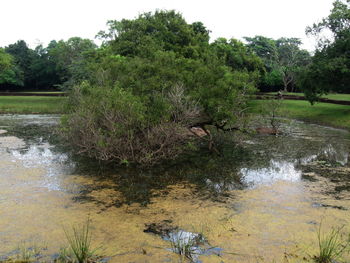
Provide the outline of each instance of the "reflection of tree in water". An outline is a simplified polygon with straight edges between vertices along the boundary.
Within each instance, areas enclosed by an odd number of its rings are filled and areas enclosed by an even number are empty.
[[[195,191],[195,195],[202,198],[210,198],[217,200],[226,195],[233,189],[240,189],[247,186],[247,180],[242,177],[242,169],[253,172],[249,173],[254,176],[254,171],[260,172],[269,171],[271,175],[278,164],[295,165],[319,159],[330,159],[334,158],[347,163],[350,143],[344,132],[319,126],[309,125],[298,122],[293,122],[284,127],[285,135],[281,136],[265,136],[257,135],[243,138],[243,147],[238,146],[232,141],[228,141],[226,137],[221,143],[222,157],[205,151],[185,156],[181,159],[151,168],[145,169],[130,167],[120,167],[74,156],[68,160],[76,165],[74,174],[89,176],[99,184],[87,187],[77,196],[76,200],[89,200],[97,202],[90,194],[95,190],[112,188],[123,196],[120,200],[114,201],[114,205],[129,204],[135,202],[145,205],[149,203],[152,197],[166,195],[168,186],[179,184],[191,184]],[[29,144],[47,141],[56,147],[50,149],[56,152],[67,152],[60,142],[58,137],[53,134],[54,126],[37,123],[28,125],[10,125],[9,134],[17,136],[23,139]],[[103,184],[103,182],[112,180],[116,185]],[[229,132],[228,137],[233,136]]]
[[[274,171],[280,170],[281,175],[287,171],[298,170],[298,164],[308,162],[326,155],[330,158],[348,155],[347,148],[350,142],[344,143],[344,138],[337,130],[333,130],[299,123],[295,123],[293,127],[289,127],[289,132],[282,136],[264,136],[256,135],[244,139],[249,143],[243,143],[243,147],[226,145],[223,151],[223,155],[219,156],[205,152],[185,156],[181,159],[151,168],[144,169],[131,167],[121,167],[99,163],[90,160],[86,161],[76,161],[77,167],[76,173],[84,175],[90,175],[98,181],[111,178],[116,184],[114,189],[123,195],[123,200],[119,200],[113,205],[129,204],[135,202],[145,205],[149,203],[152,197],[166,195],[168,186],[179,184],[191,184],[196,190],[194,194],[202,198],[211,198],[216,201],[230,194],[230,190],[246,188],[252,182],[258,184],[265,180],[259,180],[259,173],[266,173],[267,181],[271,181],[279,179],[288,180],[293,176],[278,176]],[[97,189],[92,186],[81,193],[79,199],[89,198],[89,193]],[[249,178],[250,182],[244,176],[248,174],[256,178]],[[242,171],[246,171],[245,175]]]
[[[121,167],[103,164],[88,160],[81,160],[77,162],[75,173],[92,176],[96,180],[112,179],[116,184],[114,189],[123,194],[123,201],[118,201],[115,205],[129,204],[135,202],[145,205],[149,203],[151,198],[160,195],[167,194],[167,187],[173,185],[180,184],[190,184],[194,186],[195,192],[194,194],[206,198],[216,198],[220,195],[224,194],[224,190],[230,190],[233,184],[240,188],[242,187],[238,176],[239,166],[248,155],[242,148],[235,148],[232,152],[236,156],[224,157],[219,157],[209,153],[201,154],[196,154],[184,157],[184,159],[150,168]],[[97,188],[92,186],[83,190],[79,199],[89,198],[89,194]],[[218,189],[217,185],[220,185],[220,189]]]

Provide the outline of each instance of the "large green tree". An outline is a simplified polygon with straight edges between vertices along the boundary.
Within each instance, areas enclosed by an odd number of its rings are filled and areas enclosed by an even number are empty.
[[[23,82],[21,73],[15,63],[14,58],[10,54],[6,53],[4,49],[0,48],[0,87],[4,88],[8,88],[10,86],[23,85]]]
[[[47,54],[49,61],[55,65],[56,74],[60,77],[60,83],[62,83],[66,86],[71,86],[76,83],[87,78],[89,73],[87,72],[87,68],[86,64],[88,60],[87,58],[93,53],[97,47],[95,43],[91,40],[78,37],[72,37],[66,41],[62,40],[58,41],[52,41],[47,48]]]
[[[88,60],[88,67],[91,74],[88,81],[74,87],[70,99],[69,112],[63,126],[69,141],[82,152],[99,159],[150,164],[166,159],[177,157],[194,137],[190,135],[193,127],[201,127],[205,132],[210,125],[220,130],[240,129],[244,126],[245,114],[249,97],[254,91],[259,72],[259,59],[245,48],[242,43],[234,40],[224,43],[210,45],[208,31],[201,22],[188,24],[181,15],[173,11],[155,11],[157,12],[143,14],[133,20],[112,21],[108,22],[108,32],[99,32],[104,41],[103,46],[94,52],[94,59]],[[209,138],[210,148],[213,141]],[[220,50],[223,44],[225,50]]]
[[[266,70],[266,73],[263,77],[261,82],[262,88],[269,90],[270,89],[280,89],[282,88],[286,91],[294,91],[297,82],[297,78],[306,65],[310,64],[310,55],[308,51],[300,49],[301,41],[296,38],[280,38],[276,40],[262,36],[256,36],[254,37],[245,37],[245,39],[248,43],[248,47],[254,51],[264,62]]]
[[[321,95],[332,91],[337,92],[350,93],[350,7],[350,0],[337,0],[333,3],[333,7],[328,17],[324,18],[321,22],[314,25],[306,29],[307,34],[311,34],[315,35],[319,38],[318,47],[312,60],[312,63],[305,74],[302,82],[304,91],[310,101],[315,101]],[[331,32],[332,36],[331,38],[325,38],[323,32]]]
[[[24,40],[20,40],[15,43],[10,45],[5,48],[5,51],[13,56],[16,64],[19,69],[23,74],[23,86],[26,88],[30,89],[35,88],[35,78],[34,78],[31,66],[35,57],[35,52],[31,49],[30,49],[27,44]]]
[[[139,15],[136,19],[131,20],[127,19],[123,19],[120,21],[112,20],[108,21],[108,32],[102,31],[97,35],[105,41],[103,42],[109,44],[115,53],[124,56],[150,57],[156,50],[168,51],[172,51],[176,54],[189,58],[197,58],[201,56],[203,51],[203,45],[208,47],[209,32],[200,21],[189,25],[178,12],[172,11],[162,11],[150,12]]]

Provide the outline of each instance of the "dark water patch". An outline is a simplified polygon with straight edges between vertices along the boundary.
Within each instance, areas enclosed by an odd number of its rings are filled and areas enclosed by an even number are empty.
[[[145,228],[143,232],[148,233],[150,233],[164,237],[171,235],[169,234],[171,233],[178,230],[178,227],[172,225],[172,220],[164,220],[162,221],[157,223],[153,223],[145,224]]]
[[[330,205],[319,203],[314,203],[313,202],[312,207],[319,208],[329,208],[341,210],[348,210],[348,209],[342,206]]]

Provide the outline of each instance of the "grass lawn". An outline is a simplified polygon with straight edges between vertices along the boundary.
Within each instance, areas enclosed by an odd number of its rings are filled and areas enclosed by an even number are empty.
[[[350,94],[326,94],[328,95],[323,95],[322,98],[326,98],[335,100],[339,100],[350,101]],[[302,93],[296,93],[289,92],[285,93],[282,94],[288,95],[303,96],[305,95]],[[269,92],[265,94],[277,94],[277,92]]]
[[[66,92],[58,91],[20,91],[22,92],[17,92],[15,93],[30,94],[49,94],[47,93],[54,94],[62,94],[62,95]]]
[[[33,113],[42,113],[40,114],[49,113],[53,114],[56,113],[63,113],[63,105],[66,98],[64,97],[56,97],[34,96],[0,96],[0,113],[22,113],[26,114]]]
[[[311,122],[314,123],[327,125],[335,127],[350,129],[350,106],[333,104],[327,103],[317,103],[312,106],[308,101],[290,100],[284,100],[283,103],[285,112],[283,117],[287,117]],[[268,103],[268,101],[256,100],[251,103],[251,113],[258,113],[264,103]]]

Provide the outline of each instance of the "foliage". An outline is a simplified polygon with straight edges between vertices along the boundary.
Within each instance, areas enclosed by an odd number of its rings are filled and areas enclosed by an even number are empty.
[[[0,48],[0,58],[1,64],[13,64],[11,67],[7,66],[6,69],[1,69],[0,78],[0,85],[5,89],[17,88],[35,90],[42,90],[55,89],[63,84],[67,86],[88,78],[90,72],[87,72],[87,64],[91,56],[94,56],[94,52],[97,46],[90,40],[77,37],[73,37],[65,41],[51,41],[46,48],[40,43],[34,50],[30,49],[25,41],[21,40],[5,48],[6,53]]]
[[[34,77],[32,73],[31,65],[34,59],[35,55],[34,51],[29,48],[24,40],[20,40],[13,44],[12,44],[5,48],[5,51],[13,56],[15,61],[16,65],[22,73],[23,75],[23,85],[27,87],[31,87],[35,81]]]
[[[79,86],[76,86],[72,92],[70,113],[64,123],[64,132],[72,144],[78,148],[80,152],[101,160],[113,160],[122,163],[129,163],[152,164],[164,159],[168,159],[175,158],[178,154],[182,152],[184,144],[189,138],[188,132],[183,127],[187,121],[191,120],[192,116],[190,112],[184,112],[174,104],[172,109],[168,101],[163,97],[158,96],[154,97],[150,107],[146,106],[144,101],[140,97],[133,95],[130,91],[123,89],[118,86],[110,87],[101,87],[92,86],[88,83],[84,83]],[[188,116],[186,121],[183,117],[177,122],[177,118],[182,115]],[[174,120],[171,119],[171,113],[174,113]]]
[[[265,69],[262,60],[249,49],[241,42],[235,39],[228,40],[224,38],[219,38],[213,42],[211,46],[219,59],[221,59],[224,64],[228,66],[234,70],[246,70],[252,72],[257,71],[264,74]]]
[[[308,99],[312,102],[316,101],[318,97],[329,92],[333,92],[350,93],[350,58],[349,54],[350,46],[350,15],[349,0],[336,0],[333,4],[333,8],[330,14],[319,23],[307,28],[307,33],[315,35],[319,37],[318,47],[310,65],[307,70],[302,76],[301,83],[304,91]],[[332,38],[325,38],[322,34],[324,31],[332,33]]]
[[[268,123],[274,130],[279,131],[279,129],[282,123],[281,122],[279,118],[282,116],[286,116],[287,114],[284,109],[283,104],[283,99],[279,98],[274,98],[276,99],[272,99],[264,100],[261,109],[261,113],[264,118]]]
[[[86,64],[90,55],[92,55],[94,51],[97,47],[94,42],[88,39],[83,39],[79,37],[73,37],[65,41],[61,40],[57,42],[52,40],[47,50],[47,54],[50,60],[55,66],[54,70],[59,78],[59,83],[63,83],[67,87],[79,82],[88,78],[89,72],[87,72],[87,68]]]
[[[100,32],[99,36],[104,39],[103,47],[95,52],[94,57],[87,65],[90,75],[88,81],[76,86],[70,96],[69,111],[63,130],[68,139],[78,150],[98,159],[147,164],[153,164],[165,159],[174,158],[182,152],[191,138],[189,129],[196,126],[213,125],[221,129],[233,127],[239,129],[244,123],[246,103],[253,92],[260,73],[261,63],[257,57],[244,47],[242,43],[235,40],[229,42],[217,41],[216,44],[210,45],[207,31],[201,23],[187,24],[180,14],[170,11],[157,11],[153,13],[146,13],[133,20],[109,21],[109,32]]]
[[[266,69],[266,73],[261,82],[261,86],[266,89],[266,87],[271,89],[277,87],[282,88],[283,86],[284,91],[294,91],[296,84],[298,83],[296,79],[299,75],[310,62],[310,54],[305,50],[300,49],[301,41],[296,38],[280,38],[276,40],[261,36],[252,37],[244,37],[248,43],[248,47],[254,51],[264,62]]]
[[[4,49],[0,48],[0,86],[3,86],[4,84],[17,85],[22,85],[21,73],[15,64],[14,59],[14,57],[4,51]]]
[[[187,58],[196,58],[200,57],[203,50],[202,46],[208,46],[209,32],[200,21],[189,25],[180,14],[174,11],[168,11],[158,10],[153,13],[150,12],[139,15],[137,18],[132,20],[124,19],[120,21],[110,20],[107,24],[109,28],[107,32],[103,31],[99,32],[98,37],[104,40],[105,45],[110,45],[114,53],[122,56],[141,57],[150,57],[154,52],[159,50],[166,51],[171,51]]]

